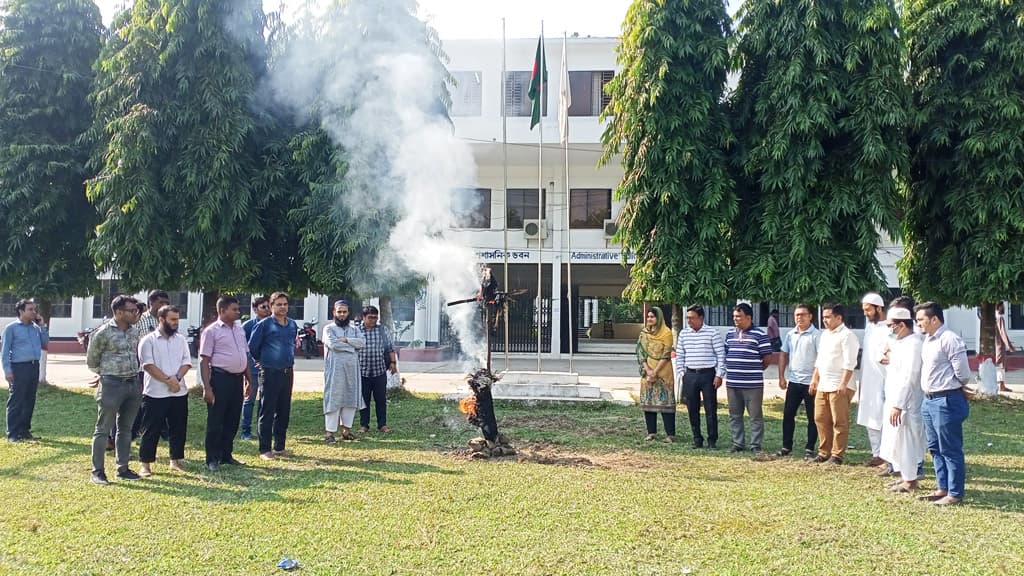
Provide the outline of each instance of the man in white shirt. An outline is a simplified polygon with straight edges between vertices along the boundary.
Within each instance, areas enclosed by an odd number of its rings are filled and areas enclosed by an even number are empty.
[[[183,378],[191,368],[191,358],[186,338],[178,333],[180,310],[175,306],[165,305],[157,311],[158,327],[140,340],[139,345],[140,363],[144,372],[142,405],[141,409],[142,421],[139,455],[141,477],[152,476],[151,464],[156,461],[156,451],[163,426],[167,423],[170,459],[169,470],[184,471],[184,450],[186,438],[188,409],[187,388]]]
[[[868,293],[863,298],[861,303],[865,319],[865,326],[863,340],[863,353],[861,357],[861,376],[858,391],[858,406],[857,423],[866,428],[872,455],[863,465],[871,467],[886,463],[880,456],[881,441],[883,425],[886,419],[884,412],[885,399],[884,395],[886,366],[881,363],[889,338],[889,330],[886,326],[886,313],[882,297],[876,293]]]
[[[827,304],[822,307],[822,322],[826,329],[820,337],[817,358],[809,392],[815,395],[814,413],[819,439],[818,455],[813,461],[839,465],[843,463],[848,442],[850,404],[857,387],[853,376],[860,346],[856,335],[846,327],[844,321],[845,311],[841,305]]]

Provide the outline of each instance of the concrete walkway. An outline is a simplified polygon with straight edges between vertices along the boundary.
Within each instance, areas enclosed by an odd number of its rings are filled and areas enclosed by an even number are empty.
[[[608,392],[639,393],[639,378],[635,361],[631,356],[617,355],[589,355],[573,359],[573,370],[580,374],[580,382],[595,385]],[[406,389],[413,392],[447,394],[466,390],[465,375],[475,366],[455,361],[429,363],[421,362],[402,362],[400,368]],[[86,388],[94,376],[86,367],[84,354],[51,354],[47,363],[47,380],[53,385],[70,388]],[[297,359],[294,390],[306,392],[322,392],[322,359]],[[1024,371],[1012,371],[1007,374],[1007,385],[1014,391],[1006,396],[1024,401]],[[765,398],[784,397],[785,392],[778,388],[778,375],[776,366],[770,366],[765,372],[766,385]],[[515,371],[537,371],[536,357],[515,356],[510,358],[509,369]],[[567,359],[557,360],[543,360],[541,368],[546,372],[568,372],[569,364]],[[498,355],[491,361],[496,372],[505,370],[504,356]],[[194,371],[186,378],[190,387],[197,385]],[[725,399],[725,387],[719,390],[719,398]]]

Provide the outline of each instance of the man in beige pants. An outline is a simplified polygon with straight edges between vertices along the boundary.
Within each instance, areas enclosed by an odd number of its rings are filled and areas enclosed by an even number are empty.
[[[850,423],[850,403],[856,391],[856,381],[852,378],[860,348],[858,337],[844,325],[845,311],[841,305],[828,304],[822,307],[822,322],[825,329],[820,338],[817,358],[810,386],[810,393],[815,395],[815,421],[818,431],[819,442],[818,455],[813,461],[839,465],[843,463],[848,442]]]

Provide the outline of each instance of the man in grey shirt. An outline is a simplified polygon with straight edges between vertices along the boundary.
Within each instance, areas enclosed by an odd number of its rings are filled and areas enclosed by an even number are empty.
[[[965,485],[965,462],[962,425],[969,415],[969,407],[963,388],[971,376],[965,344],[959,336],[944,326],[944,317],[942,308],[934,302],[925,302],[915,307],[915,317],[918,326],[925,335],[922,351],[922,364],[921,385],[925,395],[922,410],[928,449],[932,455],[938,489],[919,498],[933,502],[937,506],[959,505],[964,497]]]

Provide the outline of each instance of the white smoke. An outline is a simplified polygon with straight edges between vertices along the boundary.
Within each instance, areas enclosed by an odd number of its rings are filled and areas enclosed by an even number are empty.
[[[272,72],[271,81],[275,97],[301,115],[314,114],[335,143],[344,150],[347,167],[344,201],[346,210],[358,218],[386,211],[399,217],[374,272],[382,279],[408,277],[409,270],[428,278],[446,301],[474,296],[480,284],[474,252],[452,239],[452,206],[455,190],[475,183],[475,163],[467,145],[455,137],[450,122],[441,114],[437,91],[445,73],[424,34],[423,24],[415,19],[416,3],[408,0],[352,0],[327,7],[312,6],[320,13],[296,27],[291,42]],[[479,316],[473,306],[457,306],[447,309],[465,354],[481,361],[487,350],[479,334]]]

